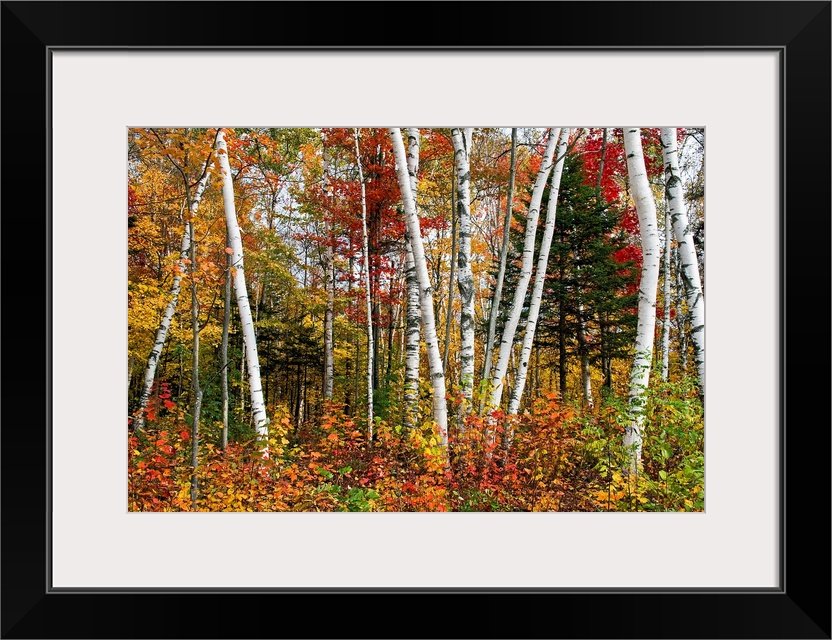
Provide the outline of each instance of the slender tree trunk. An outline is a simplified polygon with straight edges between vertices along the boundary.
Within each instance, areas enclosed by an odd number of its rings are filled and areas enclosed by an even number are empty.
[[[687,373],[688,357],[687,326],[687,314],[684,308],[684,298],[681,271],[681,262],[678,250],[676,252],[676,287],[678,294],[676,302],[677,310],[677,331],[678,335],[681,371],[683,375]]]
[[[513,208],[513,197],[516,172],[516,151],[517,129],[512,127],[510,158],[510,173],[503,233],[502,245],[499,258],[499,264],[496,283],[490,306],[488,332],[485,347],[485,358],[483,372],[483,380],[490,380],[497,320],[499,316],[500,306],[510,240],[510,232]],[[482,395],[480,407],[480,413],[484,412],[487,395],[487,390]]]
[[[394,323],[393,306],[392,303],[389,307],[389,320],[387,328],[387,347],[385,373],[385,385],[390,384],[390,376],[392,363],[394,332]]]
[[[580,361],[583,395],[585,405],[591,409],[594,405],[591,381],[591,374],[589,362],[588,346],[586,340],[585,320],[583,304],[579,300],[578,305],[578,312],[577,337]]]
[[[352,379],[352,359],[348,357],[345,363],[345,372],[344,411],[345,415],[352,416],[354,391],[356,387]],[[354,269],[354,262],[352,241],[350,241],[350,249],[348,263],[349,277],[347,280],[347,300],[351,300],[352,284],[352,280]],[[358,349],[356,346],[356,358],[355,356],[356,368],[358,365]],[[352,330],[350,333],[350,341],[352,347],[353,346]]]
[[[528,286],[531,276],[539,211],[545,185],[552,167],[552,161],[561,128],[550,128],[549,139],[536,179],[527,216],[521,270],[506,324],[503,332],[497,365],[492,378],[492,388],[490,402],[492,409],[500,406],[510,354],[523,307]]]
[[[189,219],[185,222],[179,260],[175,272],[171,288],[171,297],[156,333],[155,341],[146,366],[143,381],[142,389],[137,409],[134,413],[132,427],[135,432],[144,428],[146,410],[155,378],[158,362],[168,334],[172,317],[175,312],[181,288],[182,274],[186,272],[186,267],[191,245],[191,232],[190,219],[196,216],[202,196],[210,175],[210,168],[207,162],[201,179],[197,184],[189,205]]]
[[[438,425],[442,447],[447,447],[448,440],[447,431],[447,410],[445,380],[436,332],[435,319],[433,311],[432,288],[426,262],[418,215],[414,206],[407,169],[405,151],[399,128],[390,128],[389,132],[394,151],[399,184],[407,219],[408,232],[410,236],[419,283],[424,337],[427,348],[433,394],[433,407],[434,419]]]
[[[470,163],[472,128],[453,128],[452,134],[457,176],[457,217],[459,221],[459,248],[457,260],[457,280],[461,301],[460,334],[460,391],[464,400],[460,410],[461,417],[470,411],[473,394],[474,376],[474,341],[475,289],[471,258]]]
[[[646,171],[642,147],[640,128],[624,127],[624,142],[630,185],[638,216],[642,248],[643,264],[639,288],[637,332],[630,381],[630,422],[625,428],[623,445],[632,451],[628,467],[634,471],[640,467],[643,436],[644,414],[653,354],[656,312],[656,297],[659,273],[660,251],[655,203]]]
[[[558,354],[559,392],[562,401],[566,397],[567,389],[567,369],[565,307],[565,299],[563,293],[559,297],[558,345],[559,347]],[[563,280],[563,270],[561,267],[560,272],[560,279]]]
[[[359,131],[356,127],[354,134],[356,157],[361,193],[362,219],[363,247],[363,256],[366,279],[366,299],[367,321],[368,349],[367,384],[368,402],[368,441],[372,442],[373,436],[373,417],[374,363],[375,347],[372,317],[371,286],[367,224],[366,191],[360,154],[359,139]]]
[[[570,129],[565,127],[562,131],[558,130],[561,138],[557,148],[557,159],[552,176],[547,209],[546,224],[536,267],[534,287],[530,299],[527,323],[515,381],[510,400],[508,410],[509,415],[517,414],[526,382],[529,362],[534,341],[548,266],[548,259],[555,228],[558,193],[562,175]],[[506,444],[510,446],[512,434],[509,428],[507,432]]]
[[[663,128],[661,134],[666,185],[665,190],[668,209],[678,246],[683,280],[687,297],[688,311],[691,322],[691,330],[700,396],[704,397],[705,381],[705,345],[704,341],[705,315],[704,298],[699,271],[696,250],[685,206],[678,160],[678,154],[675,128]]]
[[[334,369],[333,313],[334,309],[334,251],[331,242],[331,227],[328,212],[325,212],[325,238],[326,244],[324,266],[324,283],[327,294],[327,301],[324,322],[324,375],[323,396],[324,400],[332,401],[333,391]],[[327,148],[324,144],[323,153],[323,186],[324,198],[328,200],[328,189],[329,153]]]
[[[448,367],[451,337],[451,332],[453,313],[453,305],[455,273],[455,268],[458,262],[457,227],[458,220],[455,201],[456,189],[452,189],[451,199],[452,203],[451,212],[451,219],[452,223],[451,230],[451,257],[449,275],[448,296],[446,314],[446,323],[444,339],[443,367],[443,371],[448,372]],[[456,176],[454,175],[452,179],[452,183]],[[438,259],[437,266],[441,263]]]
[[[227,265],[224,280],[224,304],[223,325],[221,347],[221,377],[222,399],[222,419],[223,425],[222,429],[221,444],[223,450],[227,449],[228,439],[229,392],[228,385],[228,347],[229,331],[231,311],[231,269],[232,259],[231,254],[226,253],[227,261]],[[226,236],[226,244],[229,240]]]
[[[245,365],[245,343],[241,333],[241,342],[240,375],[240,408],[241,420],[243,415],[245,417]],[[232,260],[233,262],[233,255]]]
[[[192,242],[190,248],[191,302],[191,317],[193,341],[192,386],[194,398],[192,426],[192,442],[191,461],[192,469],[190,498],[191,496],[192,510],[197,511],[198,485],[197,473],[199,460],[198,455],[199,431],[203,393],[200,385],[199,372],[199,303],[197,294],[196,273],[197,263],[196,250],[196,243]],[[190,235],[193,239],[193,220],[188,222]]]
[[[220,129],[217,136],[217,149],[223,180],[223,197],[228,237],[232,251],[232,269],[234,286],[244,343],[245,359],[247,363],[252,417],[263,458],[268,458],[268,421],[260,377],[260,368],[253,319],[247,291],[244,269],[242,237],[236,214],[232,177],[224,130]]]
[[[598,172],[596,180],[596,193],[599,198],[601,194],[602,181],[604,169],[607,146],[607,138],[608,128],[603,128],[602,146]]]
[[[669,349],[671,297],[671,238],[672,232],[670,214],[668,209],[665,215],[665,225],[664,232],[665,236],[664,259],[663,300],[664,312],[663,319],[661,352],[662,356],[661,377],[662,381],[667,381],[669,376]]]
[[[406,232],[406,275],[407,297],[406,326],[406,349],[404,391],[404,411],[403,422],[406,427],[413,428],[417,425],[419,416],[419,397],[420,335],[421,312],[418,280],[413,253],[410,235]],[[407,160],[414,210],[418,211],[418,200],[417,195],[420,140],[419,128],[408,128],[408,147]]]

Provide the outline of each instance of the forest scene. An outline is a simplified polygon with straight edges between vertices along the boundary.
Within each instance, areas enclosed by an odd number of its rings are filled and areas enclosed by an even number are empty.
[[[127,233],[128,257],[128,511],[456,512],[549,511],[704,512],[704,128],[610,128],[391,128],[134,128],[128,130]]]

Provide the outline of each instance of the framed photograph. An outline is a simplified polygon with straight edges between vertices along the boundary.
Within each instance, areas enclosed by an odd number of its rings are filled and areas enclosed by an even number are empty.
[[[7,320],[4,328],[2,466],[2,636],[10,638],[109,637],[369,637],[374,612],[393,605],[408,619],[406,631],[384,629],[383,636],[830,638],[830,603],[828,287],[821,283],[830,266],[830,164],[828,147],[815,141],[830,120],[830,2],[390,3],[266,3],[2,2],[4,264]],[[195,127],[216,133],[223,127],[331,128],[331,141],[350,127],[453,127],[460,123],[472,127],[548,127],[690,127],[703,132],[708,282],[704,508],[695,513],[558,512],[534,513],[155,513],[128,500],[126,441],[128,345],[125,293],[128,132]],[[299,606],[322,607],[313,621],[293,621]],[[427,613],[465,596],[451,617]]]

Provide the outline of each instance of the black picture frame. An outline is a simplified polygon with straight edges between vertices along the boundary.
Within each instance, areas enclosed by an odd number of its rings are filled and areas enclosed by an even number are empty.
[[[821,638],[830,638],[830,527],[829,296],[830,238],[830,2],[750,2],[445,2],[441,3],[135,2],[2,2],[2,290],[6,311],[2,328],[2,510],[0,635],[4,638],[308,637]],[[50,459],[51,393],[49,334],[51,325],[49,273],[61,265],[51,264],[49,108],[50,51],[66,47],[87,49],[256,47],[441,48],[611,48],[657,50],[679,47],[713,50],[772,49],[780,52],[783,87],[781,98],[781,346],[781,585],[775,590],[500,590],[466,591],[412,590],[204,591],[56,592],[50,589],[48,555]],[[380,624],[377,612],[393,608],[400,623],[393,629]],[[405,11],[418,11],[418,30],[407,27]],[[753,460],[738,461],[738,473],[753,473]],[[309,21],[309,28],[287,28],[290,21]],[[582,27],[556,30],[556,23]]]

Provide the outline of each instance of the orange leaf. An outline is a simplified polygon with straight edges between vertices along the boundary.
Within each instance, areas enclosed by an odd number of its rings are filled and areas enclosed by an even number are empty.
[[[233,249],[229,247],[226,247],[225,250],[226,253],[230,255],[233,254]]]

